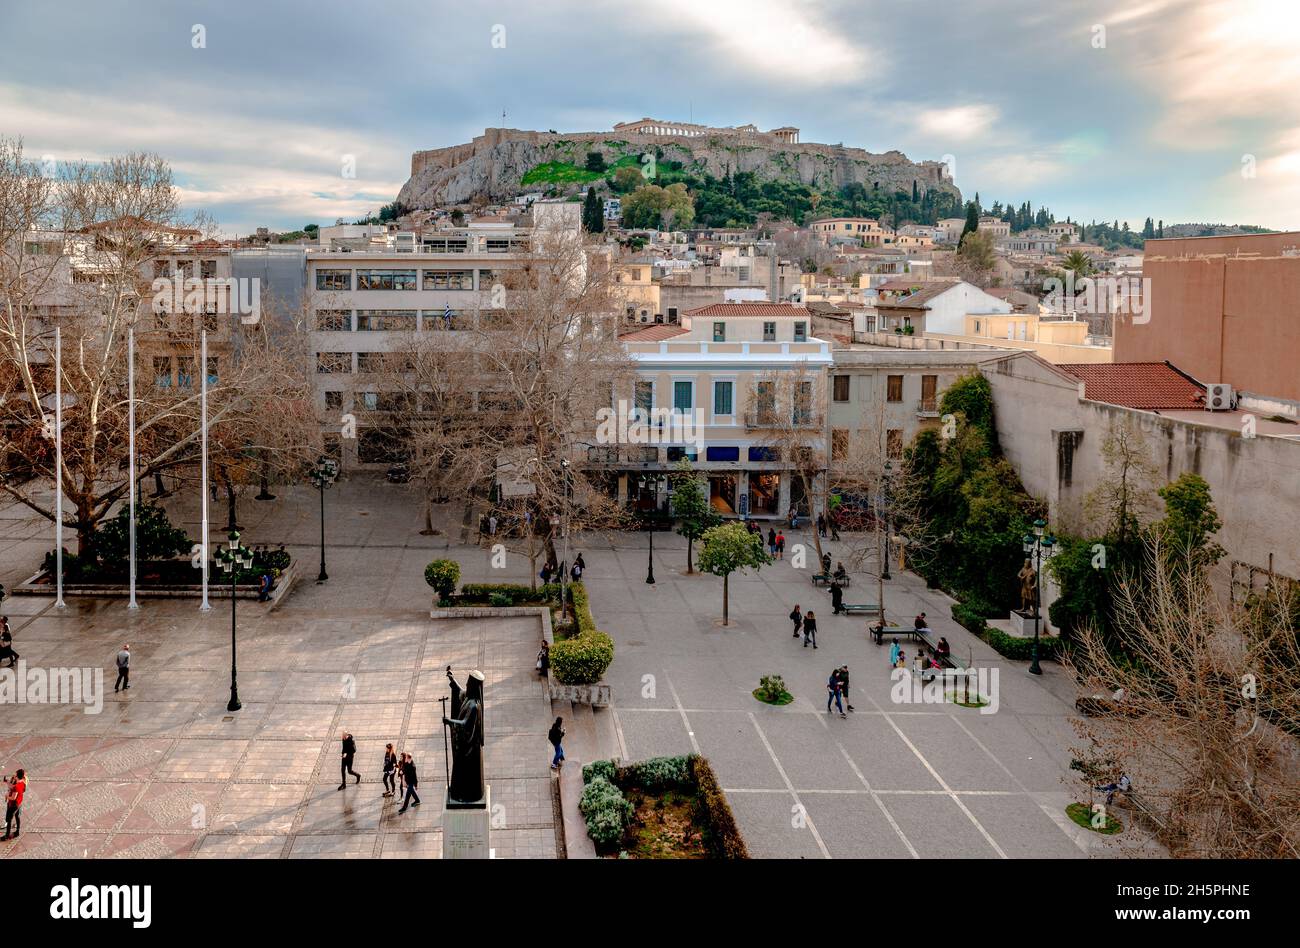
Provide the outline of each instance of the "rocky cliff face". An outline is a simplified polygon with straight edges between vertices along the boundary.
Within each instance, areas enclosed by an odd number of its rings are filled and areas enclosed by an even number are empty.
[[[785,144],[773,142],[769,136],[724,134],[693,137],[606,133],[561,134],[509,129],[489,129],[471,143],[413,154],[411,176],[397,198],[408,207],[423,208],[468,202],[480,197],[495,202],[506,201],[526,191],[558,187],[562,192],[579,186],[573,183],[522,184],[522,177],[540,165],[556,162],[583,168],[588,152],[601,151],[608,165],[628,156],[657,155],[659,160],[681,161],[687,171],[721,177],[728,173],[753,172],[758,179],[795,181],[825,189],[836,189],[857,181],[869,189],[878,183],[881,190],[911,190],[914,180],[922,192],[936,190],[959,195],[940,161],[913,162],[897,150],[878,155],[861,149],[812,143]]]

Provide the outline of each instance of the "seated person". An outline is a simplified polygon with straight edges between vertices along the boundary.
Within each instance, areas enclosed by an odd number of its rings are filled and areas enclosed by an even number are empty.
[[[1127,793],[1131,787],[1131,781],[1127,774],[1122,774],[1118,781],[1106,785],[1095,787],[1096,790],[1106,792],[1107,795],[1105,799],[1106,804],[1110,805],[1113,801],[1116,792],[1122,792]]]
[[[847,577],[847,572],[842,562],[837,562],[836,571],[835,569],[834,577],[837,581],[841,581]]]
[[[950,654],[950,647],[945,637],[940,637],[940,638],[936,646],[936,655],[941,660],[947,659]]]
[[[915,629],[920,630],[928,630],[928,621],[925,612],[921,612],[918,616],[915,617],[914,624]]]

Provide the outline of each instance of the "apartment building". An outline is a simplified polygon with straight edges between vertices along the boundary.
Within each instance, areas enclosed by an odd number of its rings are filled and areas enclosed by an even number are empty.
[[[690,417],[700,423],[694,439],[668,437],[682,431],[670,421],[653,429],[665,431],[665,443],[597,445],[589,450],[588,467],[607,476],[611,491],[640,509],[664,509],[669,497],[668,485],[641,488],[643,475],[667,474],[685,457],[708,478],[712,506],[723,516],[770,518],[786,517],[792,506],[807,513],[809,505],[780,447],[773,444],[773,417],[789,412],[793,427],[807,432],[806,444],[824,446],[824,384],[832,360],[830,343],[811,335],[812,314],[802,306],[789,303],[718,303],[682,313],[680,325],[654,325],[621,337],[636,366],[638,375],[630,403],[647,418]],[[795,404],[782,404],[787,393],[773,381],[785,372],[802,372],[792,387],[801,388]]]
[[[978,371],[981,364],[1006,355],[1005,351],[972,349],[956,350],[920,350],[857,347],[834,349],[827,407],[828,425],[832,441],[832,469],[849,437],[877,436],[885,458],[901,461],[904,449],[921,430],[941,424],[939,406],[944,391],[960,378]]]
[[[883,243],[887,233],[878,220],[867,218],[826,218],[814,222],[810,225],[811,231],[825,243],[851,243],[865,245],[879,245]]]
[[[321,411],[328,447],[346,468],[384,467],[395,459],[393,446],[378,421],[386,408],[380,375],[391,363],[392,354],[410,351],[417,333],[454,332],[473,327],[484,312],[501,306],[501,299],[494,299],[494,287],[500,286],[499,273],[522,266],[530,251],[531,230],[501,222],[415,235],[391,235],[398,238],[363,250],[316,249],[306,253],[307,289],[312,322],[310,339],[315,361],[317,407]],[[356,438],[341,437],[345,414],[356,421]]]

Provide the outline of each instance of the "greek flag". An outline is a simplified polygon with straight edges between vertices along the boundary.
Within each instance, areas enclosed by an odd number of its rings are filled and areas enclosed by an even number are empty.
[[[445,328],[450,329],[453,317],[453,313],[449,303],[445,303],[443,316],[445,325]]]

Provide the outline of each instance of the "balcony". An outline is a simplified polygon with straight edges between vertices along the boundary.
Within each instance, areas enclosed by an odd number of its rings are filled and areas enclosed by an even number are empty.
[[[936,396],[922,399],[917,402],[916,414],[921,418],[935,418],[940,417],[939,398]]]

